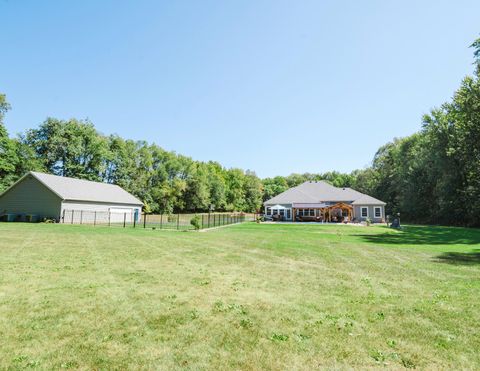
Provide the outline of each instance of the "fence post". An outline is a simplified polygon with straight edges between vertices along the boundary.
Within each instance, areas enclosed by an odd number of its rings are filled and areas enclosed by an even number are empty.
[[[83,217],[83,210],[81,210],[80,213],[80,225],[82,225]]]
[[[94,214],[94,227],[96,224],[96,213],[97,213],[95,209]]]
[[[62,223],[65,224],[65,209],[63,210]]]
[[[124,213],[124,214],[123,228],[125,228],[126,224],[126,213]]]
[[[73,224],[74,214],[74,210],[72,210],[71,220],[71,224]]]
[[[146,227],[146,221],[147,215],[148,214],[144,213],[144,221],[143,226],[145,230]]]
[[[134,216],[133,227],[136,228],[136,215],[139,215],[134,213]]]
[[[211,215],[209,211],[208,216],[208,228],[210,228],[210,215]]]
[[[163,227],[163,212],[160,217],[160,229],[164,228]]]
[[[180,214],[177,214],[177,230],[179,230],[179,222]]]
[[[108,214],[108,225],[110,228],[111,224],[111,212],[109,209]]]

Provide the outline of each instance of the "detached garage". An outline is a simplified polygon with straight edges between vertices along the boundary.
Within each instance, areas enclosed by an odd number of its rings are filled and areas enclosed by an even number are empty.
[[[0,215],[9,220],[30,220],[47,218],[67,222],[77,223],[80,217],[80,222],[88,223],[97,218],[107,219],[111,223],[139,220],[143,203],[138,199],[117,185],[58,176],[36,172],[29,172],[20,179],[0,196]]]

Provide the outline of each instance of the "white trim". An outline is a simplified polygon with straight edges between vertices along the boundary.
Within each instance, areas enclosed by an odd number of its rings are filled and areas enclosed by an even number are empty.
[[[382,210],[382,206],[374,206],[374,218],[382,218],[383,215]],[[376,216],[376,209],[380,209],[380,215],[378,216]]]
[[[369,210],[368,206],[361,206],[360,209],[360,217],[363,218],[368,218],[369,216]],[[366,209],[367,211],[366,215],[364,217],[363,213],[363,209]]]

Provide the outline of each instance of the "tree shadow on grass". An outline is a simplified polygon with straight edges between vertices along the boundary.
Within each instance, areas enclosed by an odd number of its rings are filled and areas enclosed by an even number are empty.
[[[390,244],[397,245],[471,245],[480,244],[480,229],[456,228],[452,227],[422,226],[409,226],[397,231],[389,230],[384,233],[378,234],[361,234],[357,236],[370,243],[388,245]]]
[[[441,263],[445,263],[457,265],[473,265],[480,264],[480,250],[476,249],[475,251],[463,253],[459,252],[446,252],[436,257],[434,260]]]

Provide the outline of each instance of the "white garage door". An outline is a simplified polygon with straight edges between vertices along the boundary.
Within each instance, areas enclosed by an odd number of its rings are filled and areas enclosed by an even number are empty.
[[[124,223],[124,219],[127,223],[133,222],[133,220],[134,210],[130,208],[111,208],[109,209],[110,213],[110,222],[113,223]]]

